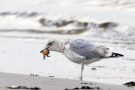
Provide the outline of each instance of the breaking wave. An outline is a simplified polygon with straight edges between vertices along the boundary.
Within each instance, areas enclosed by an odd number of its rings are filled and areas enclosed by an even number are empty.
[[[84,20],[86,19],[79,19],[75,17],[71,17],[55,16],[50,15],[41,13],[33,12],[30,13],[26,12],[13,12],[15,13],[7,12],[1,12],[0,15],[1,24],[0,27],[0,32],[1,32],[0,36],[6,35],[11,36],[14,32],[14,36],[16,33],[22,34],[27,34],[32,36],[39,35],[49,34],[68,35],[79,35],[91,37],[101,38],[106,39],[125,40],[130,41],[134,41],[135,39],[135,28],[128,26],[123,25],[119,23],[115,22],[107,21],[109,22],[98,22],[90,21],[90,19]]]

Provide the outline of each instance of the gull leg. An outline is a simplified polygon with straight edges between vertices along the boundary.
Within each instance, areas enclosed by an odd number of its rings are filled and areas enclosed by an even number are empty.
[[[82,82],[83,73],[84,67],[84,63],[81,63],[81,74],[80,79]]]

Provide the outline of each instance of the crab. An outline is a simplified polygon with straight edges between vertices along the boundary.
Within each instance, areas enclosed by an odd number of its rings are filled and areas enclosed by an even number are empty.
[[[49,54],[50,52],[48,48],[41,50],[40,53],[43,54],[43,59],[47,58],[45,57],[50,57]]]

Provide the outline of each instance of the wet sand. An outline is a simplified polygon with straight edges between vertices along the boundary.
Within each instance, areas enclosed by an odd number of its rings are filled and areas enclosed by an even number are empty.
[[[134,90],[135,88],[129,88],[125,86],[116,85],[106,84],[91,82],[80,81],[74,80],[64,79],[60,79],[52,77],[44,77],[31,75],[27,76],[29,75],[24,75],[16,74],[6,73],[0,72],[0,90]],[[6,87],[18,87],[18,89],[14,89],[8,88]],[[22,88],[24,89],[19,89]],[[28,89],[25,89],[26,88]]]

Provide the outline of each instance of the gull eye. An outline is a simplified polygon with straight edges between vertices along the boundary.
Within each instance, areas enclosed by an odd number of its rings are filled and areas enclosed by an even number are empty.
[[[54,43],[52,42],[50,42],[46,45],[49,46],[50,46]]]

